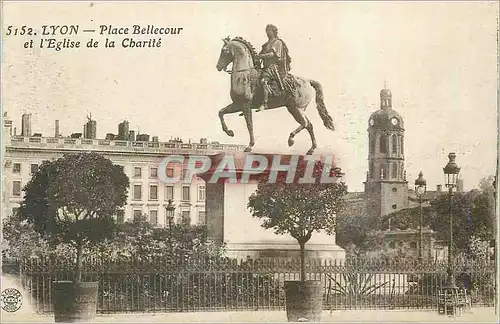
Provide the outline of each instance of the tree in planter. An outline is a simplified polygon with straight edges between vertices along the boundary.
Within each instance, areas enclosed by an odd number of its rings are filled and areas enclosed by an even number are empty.
[[[128,177],[123,173],[122,167],[113,165],[111,161],[96,153],[80,153],[76,154],[68,154],[54,161],[45,161],[23,190],[25,194],[19,210],[19,218],[32,224],[35,231],[39,233],[55,246],[62,243],[70,244],[73,248],[76,255],[73,287],[78,288],[82,278],[82,262],[84,249],[112,237],[116,229],[114,217],[119,209],[126,204],[127,190],[129,183]],[[63,306],[66,310],[71,306]],[[60,320],[56,313],[56,321]]]
[[[270,181],[270,173],[262,177],[257,189],[249,198],[248,206],[253,216],[263,220],[262,227],[273,230],[276,235],[290,234],[297,241],[300,247],[300,262],[301,282],[305,282],[305,245],[310,239],[313,233],[323,230],[330,234],[335,232],[335,215],[344,209],[345,205],[344,198],[347,192],[346,184],[338,181],[327,183],[321,179],[325,165],[322,161],[310,162],[300,159],[296,169],[293,183],[287,183],[287,172],[278,172],[276,181]],[[301,183],[297,180],[308,176],[308,163],[314,163],[311,178],[315,180],[310,183]],[[333,169],[327,176],[334,177],[339,175],[340,169]]]

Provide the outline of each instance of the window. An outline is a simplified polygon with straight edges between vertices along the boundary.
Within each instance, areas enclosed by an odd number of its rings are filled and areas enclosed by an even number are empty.
[[[167,201],[171,199],[173,200],[174,198],[174,187],[172,186],[165,186],[165,200],[167,200]]]
[[[13,181],[13,185],[12,194],[14,197],[20,197],[21,195],[21,181]]]
[[[387,153],[387,139],[385,135],[381,135],[380,138],[380,153]]]
[[[149,198],[149,200],[158,200],[158,189],[157,185],[150,185]]]
[[[395,248],[395,242],[390,242],[389,244],[389,248],[393,248],[391,249]]]
[[[183,224],[190,224],[190,211],[182,211],[182,220]]]
[[[417,248],[417,243],[415,242],[411,242],[410,244],[410,248],[415,249]]]
[[[142,170],[141,167],[134,167],[134,177],[136,178],[140,178],[142,174]]]
[[[382,165],[381,163],[381,171],[380,178],[381,180],[385,180],[389,178],[388,173],[388,165],[387,163],[383,163]]]
[[[134,185],[133,190],[133,200],[141,200],[142,198],[142,186],[140,185]]]
[[[369,152],[370,154],[374,154],[375,152],[376,140],[375,136],[370,136],[369,143],[370,141],[369,146]]]
[[[397,154],[397,137],[394,133],[391,138],[392,138],[392,151],[391,151],[393,154]]]
[[[154,225],[158,225],[158,211],[156,210],[150,210],[150,223]]]
[[[190,187],[188,186],[183,186],[182,196],[182,200],[185,201],[190,201]]]
[[[372,179],[374,178],[373,175],[374,170],[373,163],[371,160],[369,163],[369,178]]]
[[[39,168],[38,164],[31,164],[30,173],[33,174],[37,173]]]
[[[198,224],[201,225],[205,225],[206,223],[206,215],[205,211],[199,211],[198,214]]]
[[[169,178],[173,178],[174,176],[174,172],[173,168],[167,168],[166,171],[166,177]]]
[[[118,210],[117,213],[117,223],[120,224],[124,223],[124,211],[122,210]]]
[[[158,176],[158,169],[156,168],[151,168],[150,171],[150,177],[153,178],[157,178]]]
[[[198,187],[198,201],[205,201],[205,185],[201,185],[199,186]]]
[[[404,140],[403,136],[400,136],[400,154],[403,155],[404,155]]]
[[[19,163],[14,163],[13,166],[13,173],[20,173],[21,171],[21,164]]]
[[[392,209],[397,209],[397,205],[395,204],[393,204],[392,207]]]
[[[398,174],[398,165],[397,163],[393,163],[392,166],[392,178],[395,179],[399,176],[397,176]]]
[[[140,221],[142,216],[142,210],[134,210],[133,215],[134,221]]]
[[[392,192],[397,192],[397,188],[392,188]]]

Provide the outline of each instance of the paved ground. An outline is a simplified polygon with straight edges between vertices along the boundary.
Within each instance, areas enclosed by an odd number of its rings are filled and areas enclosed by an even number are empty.
[[[499,323],[498,317],[494,312],[494,308],[474,308],[469,312],[465,312],[460,316],[456,318],[440,315],[433,311],[385,311],[365,310],[333,311],[331,315],[327,310],[322,316],[322,322],[333,322],[337,323],[348,322],[396,322],[400,323],[405,322],[440,322]],[[207,322],[211,323],[222,322],[286,322],[286,315],[284,311],[258,311],[256,312],[214,312],[190,313],[126,314],[102,315],[97,317],[95,322],[100,323],[114,323],[149,322],[164,323]],[[2,310],[1,323],[16,322],[49,323],[54,322],[52,316],[34,316],[22,309],[15,313],[8,313]]]

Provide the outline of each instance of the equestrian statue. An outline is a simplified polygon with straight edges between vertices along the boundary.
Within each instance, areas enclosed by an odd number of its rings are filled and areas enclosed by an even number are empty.
[[[319,82],[290,74],[291,59],[285,42],[278,37],[278,29],[272,25],[266,25],[266,33],[269,39],[263,46],[259,55],[249,42],[240,37],[222,39],[224,43],[216,67],[218,71],[225,71],[231,74],[231,84],[230,95],[233,102],[218,112],[223,131],[229,136],[234,136],[234,132],[227,127],[223,115],[239,112],[244,116],[250,136],[250,141],[244,152],[250,152],[255,144],[252,117],[252,109],[257,109],[257,112],[275,108],[286,107],[288,111],[301,126],[291,132],[288,139],[288,146],[294,145],[294,137],[305,128],[311,137],[312,145],[306,154],[311,155],[317,146],[313,130],[313,126],[305,114],[305,110],[311,101],[315,91],[316,97],[316,105],[320,116],[326,128],[331,130],[335,130],[332,118],[329,114],[324,103],[322,86]],[[226,70],[230,63],[232,63],[231,71]]]

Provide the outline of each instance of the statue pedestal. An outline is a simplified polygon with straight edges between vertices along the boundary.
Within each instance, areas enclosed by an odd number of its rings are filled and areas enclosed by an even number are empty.
[[[234,258],[298,258],[300,254],[300,248],[298,242],[289,235],[275,235],[273,230],[261,227],[262,220],[253,217],[247,207],[248,199],[257,188],[257,181],[251,181],[245,184],[239,183],[234,184],[228,183],[208,183],[211,174],[207,173],[203,177],[206,181],[206,205],[205,209],[209,234],[213,239],[226,243],[228,256]],[[345,251],[335,244],[335,235],[328,235],[322,232],[313,234],[310,240],[306,245],[306,257],[324,259],[345,259]]]

